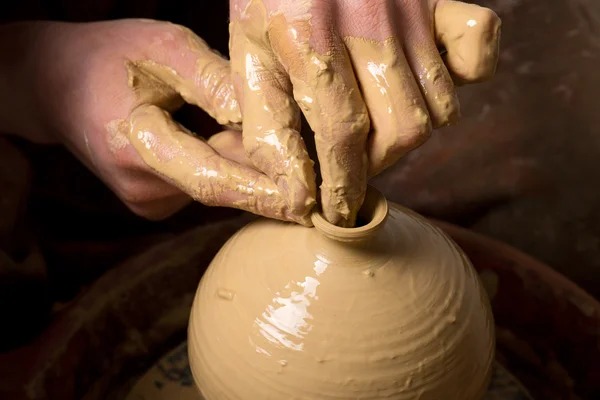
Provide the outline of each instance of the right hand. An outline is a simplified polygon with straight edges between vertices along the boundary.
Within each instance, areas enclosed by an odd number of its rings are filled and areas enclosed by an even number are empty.
[[[301,210],[309,206],[316,195],[312,166],[299,133],[301,109],[314,132],[322,179],[320,194],[324,217],[331,223],[346,227],[353,226],[366,191],[367,179],[379,173],[428,139],[432,129],[456,123],[461,115],[454,85],[486,80],[494,74],[498,55],[500,20],[493,11],[473,4],[446,0],[230,0],[231,29],[231,61],[235,87],[244,118],[243,141],[247,153],[254,164],[275,182],[294,209]],[[447,54],[441,57],[438,47],[446,47]]]

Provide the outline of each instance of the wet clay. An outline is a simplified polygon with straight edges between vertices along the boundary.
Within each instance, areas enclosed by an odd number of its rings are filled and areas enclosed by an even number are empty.
[[[266,175],[249,168],[244,168],[232,161],[218,156],[217,152],[205,143],[203,139],[195,136],[179,124],[172,120],[168,112],[154,105],[143,105],[133,111],[128,121],[132,143],[147,165],[161,175],[175,186],[183,190],[195,199],[209,206],[227,204],[240,209],[282,220],[296,221],[303,224],[309,223],[291,214],[288,206],[275,185]]]
[[[150,60],[126,61],[128,84],[135,94],[135,102],[128,119],[112,121],[106,126],[109,136],[109,143],[115,151],[130,143],[146,164],[160,176],[198,201],[210,206],[226,205],[273,218],[311,225],[308,215],[295,215],[286,202],[279,189],[269,178],[252,167],[221,157],[216,150],[184,127],[172,120],[171,114],[186,102],[200,107],[219,122],[224,125],[241,127],[241,112],[234,93],[228,61],[213,51],[199,38],[185,28],[172,25],[188,36],[188,47],[197,57],[196,73],[192,78],[186,79],[173,69]]]
[[[431,124],[426,105],[411,71],[407,66],[404,54],[396,38],[391,37],[382,42],[357,38],[345,38],[344,42],[350,56],[355,72],[360,84],[361,91],[368,108],[371,122],[371,130],[367,145],[369,161],[368,176],[374,176],[393,164],[405,154],[398,149],[412,149],[411,141],[424,139],[423,135],[431,130]]]
[[[486,32],[499,32],[499,21],[492,11],[474,5],[442,1],[436,10],[426,9],[424,13],[435,13],[431,31],[417,29],[418,33],[402,32],[403,44],[395,34],[382,41],[353,37],[338,38],[335,30],[328,35],[315,28],[311,1],[283,2],[276,7],[268,1],[250,0],[243,11],[234,7],[230,31],[230,52],[233,60],[232,71],[239,84],[236,88],[244,114],[244,144],[257,167],[275,180],[291,198],[297,198],[296,193],[312,193],[310,164],[298,133],[298,106],[314,132],[323,181],[320,188],[320,198],[325,218],[336,226],[349,227],[354,225],[357,211],[362,203],[367,177],[376,175],[427,139],[431,129],[456,123],[461,114],[453,80],[434,43],[433,30],[439,43],[446,45],[451,62],[449,66],[459,68],[454,78],[462,77],[461,82],[485,80],[491,76],[497,60],[498,37]],[[314,38],[325,35],[321,41]]]
[[[369,399],[476,400],[483,398],[489,381],[494,355],[494,326],[488,299],[470,262],[452,240],[420,216],[398,205],[388,202],[375,190],[370,187],[359,215],[367,223],[358,228],[341,228],[331,224],[319,213],[312,214],[315,229],[264,219],[251,223],[232,237],[218,253],[202,279],[192,307],[188,336],[190,364],[196,383],[206,400],[239,400],[299,398],[306,399],[356,398]]]
[[[427,46],[402,46],[394,35],[381,42],[348,36],[320,49],[314,46],[310,1],[283,2],[278,10],[269,14],[260,0],[251,0],[243,11],[235,10],[238,15],[230,24],[230,51],[233,61],[232,66],[186,28],[178,27],[188,37],[188,47],[197,57],[197,73],[190,79],[184,78],[173,69],[149,60],[126,61],[130,85],[136,95],[135,108],[145,108],[144,112],[131,114],[128,121],[113,121],[105,126],[111,134],[110,145],[117,148],[124,146],[123,136],[128,137],[141,156],[155,171],[173,181],[185,192],[205,204],[233,206],[275,218],[281,218],[310,225],[309,214],[316,203],[316,186],[313,166],[299,132],[301,110],[314,131],[322,178],[320,200],[325,218],[335,225],[352,228],[363,200],[368,177],[379,173],[426,140],[432,128],[453,123],[458,117],[458,103],[452,80],[431,38],[426,37]],[[500,24],[494,13],[481,7],[444,0],[435,10],[435,30],[437,39],[447,47],[449,66],[456,68],[455,79],[474,81],[485,79],[493,74],[496,62]],[[168,147],[150,148],[148,142],[140,139],[152,131],[152,115],[157,116],[156,127],[169,115],[144,107],[151,105],[172,113],[185,102],[199,106],[222,124],[240,128],[244,112],[243,147],[251,163],[230,163],[222,157],[212,160],[215,153],[199,142],[179,153],[182,157],[177,164],[162,165],[157,154],[171,151]],[[183,128],[169,122],[160,126],[174,129],[174,134],[190,134]],[[189,164],[203,164],[212,174],[198,173]],[[265,174],[273,183],[261,177],[259,191],[255,184],[256,170]],[[134,115],[144,115],[144,124],[135,124]],[[133,131],[133,125],[145,127],[149,132]],[[418,59],[416,65],[409,66],[407,56]],[[213,161],[200,160],[201,154]],[[211,168],[225,168],[219,172]]]
[[[250,7],[244,13],[244,21],[230,24],[230,48],[233,76],[239,79],[240,84],[237,88],[244,116],[244,146],[249,157],[259,169],[276,182],[291,203],[292,207],[300,214],[308,214],[316,202],[316,185],[313,165],[300,134],[300,114],[296,104],[286,94],[292,91],[289,79],[282,73],[276,73],[279,63],[270,51],[266,34],[264,8],[255,9]]]
[[[315,140],[323,180],[320,189],[320,194],[325,216],[332,223],[343,226],[352,226],[363,199],[367,181],[367,167],[366,140],[370,125],[367,111],[352,73],[352,68],[343,45],[335,47],[329,52],[322,54],[313,49],[309,42],[311,36],[310,13],[310,2],[301,2],[293,12],[295,18],[287,20],[286,9],[275,15],[269,15],[261,1],[251,0],[239,18],[230,24],[232,72],[244,81],[240,96],[244,115],[244,141],[260,141],[265,135],[265,127],[269,134],[274,133],[273,144],[260,146],[264,160],[279,160],[277,153],[290,142],[295,146],[303,146],[300,135],[290,135],[288,127],[297,128],[299,121],[299,106],[315,134]],[[292,174],[299,177],[298,182],[313,192],[309,182],[315,178],[308,171],[308,163],[302,162],[304,175]],[[276,58],[275,53],[288,55],[284,59]],[[270,121],[273,110],[279,110],[275,114],[275,121]],[[267,169],[267,175],[275,174]]]
[[[152,104],[173,112],[185,102],[198,106],[205,111],[221,125],[240,126],[242,119],[239,104],[235,96],[231,80],[231,72],[228,61],[214,51],[201,39],[188,29],[177,25],[172,25],[187,35],[189,50],[196,54],[197,58],[196,73],[192,79],[185,79],[173,69],[150,60],[125,61],[128,74],[128,86],[135,92],[137,101],[135,105],[146,104]]]
[[[445,57],[445,62],[454,77],[455,83],[459,84],[480,82],[491,78],[495,72],[498,58],[501,27],[501,20],[492,10],[473,4],[449,0],[440,2],[435,11],[435,22],[436,38],[447,50]]]

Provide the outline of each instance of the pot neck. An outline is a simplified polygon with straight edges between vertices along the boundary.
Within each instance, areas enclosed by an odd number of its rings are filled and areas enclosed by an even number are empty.
[[[330,223],[325,219],[320,211],[315,211],[311,216],[312,223],[319,232],[324,236],[334,241],[347,244],[358,245],[358,246],[367,244],[373,240],[383,225],[388,215],[388,204],[383,194],[373,187],[368,185],[363,205],[358,213],[357,226],[352,228],[345,228],[334,225]]]

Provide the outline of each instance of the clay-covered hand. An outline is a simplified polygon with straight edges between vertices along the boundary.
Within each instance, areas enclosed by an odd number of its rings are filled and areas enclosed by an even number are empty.
[[[476,5],[445,0],[231,0],[230,52],[235,88],[243,115],[243,144],[248,155],[255,165],[275,181],[293,209],[299,211],[311,207],[316,196],[312,165],[300,136],[300,111],[304,114],[315,136],[322,177],[321,202],[325,217],[338,226],[352,226],[364,197],[368,177],[376,175],[428,139],[431,129],[456,123],[460,114],[455,85],[482,81],[494,75],[498,54],[501,21],[493,11]]]
[[[239,133],[227,129],[205,141],[173,120],[171,114],[186,102],[200,107],[222,125],[234,126],[241,122],[241,114],[233,91],[229,62],[211,50],[202,40],[187,29],[173,24],[143,20],[122,20],[87,24],[41,23],[22,24],[3,28],[6,35],[22,36],[27,43],[22,46],[13,46],[15,51],[26,51],[27,63],[20,73],[23,83],[20,87],[35,87],[34,101],[28,104],[28,112],[41,115],[39,123],[22,135],[38,142],[58,142],[64,144],[108,185],[135,213],[150,219],[162,219],[176,212],[193,199],[208,205],[234,207],[272,218],[310,224],[306,215],[293,215],[274,181],[256,169],[245,155]]]

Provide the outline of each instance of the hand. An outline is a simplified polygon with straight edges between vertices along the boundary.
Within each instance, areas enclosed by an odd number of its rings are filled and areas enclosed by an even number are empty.
[[[277,184],[284,196],[295,210],[311,207],[316,195],[312,166],[299,133],[301,109],[314,132],[322,178],[321,204],[326,220],[341,226],[353,226],[364,197],[368,177],[378,174],[429,137],[431,129],[456,123],[461,115],[454,85],[483,81],[494,75],[498,54],[500,20],[491,10],[474,5],[447,0],[325,0],[302,1],[273,0],[231,0],[230,46],[234,84],[244,118],[243,129],[243,145],[251,161]],[[438,47],[447,51],[442,57]]]
[[[149,219],[162,219],[177,211],[193,199],[208,205],[235,207],[269,217],[309,224],[308,216],[293,214],[274,182],[255,169],[244,153],[240,132],[226,130],[211,137],[208,141],[196,136],[174,121],[170,114],[186,102],[200,107],[223,125],[237,126],[241,121],[239,106],[233,93],[229,63],[209,49],[203,41],[185,28],[167,23],[142,20],[123,20],[86,24],[46,23],[26,23],[3,28],[3,37],[14,43],[17,36],[23,38],[19,46],[11,44],[12,56],[19,51],[26,54],[18,75],[15,96],[22,96],[23,88],[31,88],[32,93],[19,122],[24,129],[23,136],[35,141],[63,143],[88,167],[93,171],[136,213]]]

